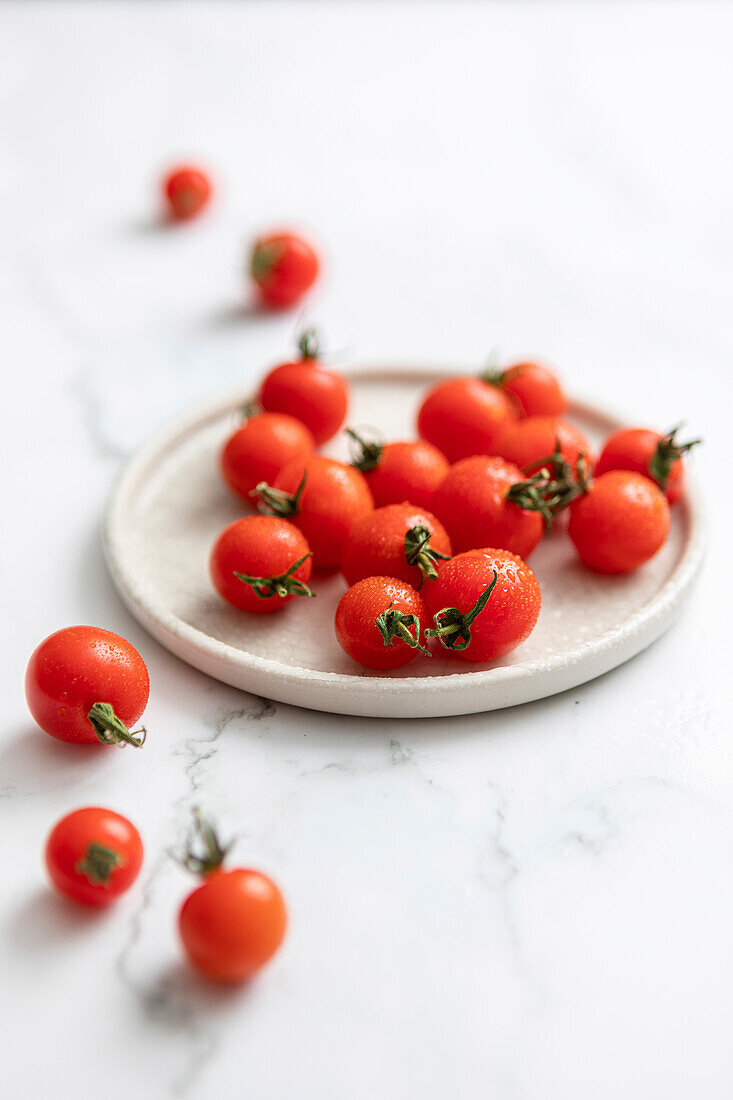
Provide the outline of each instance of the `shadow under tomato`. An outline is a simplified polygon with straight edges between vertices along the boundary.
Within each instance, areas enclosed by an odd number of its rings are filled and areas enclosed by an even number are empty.
[[[6,941],[16,952],[36,955],[41,951],[56,950],[70,940],[86,935],[91,926],[97,926],[108,918],[114,906],[96,907],[79,905],[55,893],[50,886],[40,887],[24,899],[8,918],[4,931]]]

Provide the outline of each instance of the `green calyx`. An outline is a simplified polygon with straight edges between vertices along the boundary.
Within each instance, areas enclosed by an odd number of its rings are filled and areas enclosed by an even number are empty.
[[[490,356],[483,370],[479,373],[478,377],[487,384],[495,386],[499,388],[503,386],[505,372],[499,365],[499,358],[497,353],[493,352]]]
[[[86,876],[90,883],[108,888],[111,875],[114,870],[124,865],[126,859],[117,852],[103,845],[92,843],[87,847],[83,857],[75,866],[75,871]]]
[[[117,715],[110,703],[98,702],[92,706],[87,716],[93,727],[98,740],[105,745],[122,745],[129,744],[139,748],[144,744],[146,737],[146,731],[144,727],[131,732]]]
[[[383,638],[385,647],[392,647],[395,640],[400,640],[412,648],[416,648],[428,656],[433,656],[420,642],[421,624],[418,616],[411,614],[405,614],[393,609],[393,604],[392,603],[376,618],[375,624]],[[415,632],[413,636],[411,629]]]
[[[552,528],[556,516],[565,509],[578,497],[588,492],[590,481],[590,471],[586,455],[582,452],[578,458],[576,471],[562,453],[558,438],[555,452],[539,460],[541,467],[533,476],[512,485],[506,495],[506,499],[526,511],[541,513],[548,530]],[[535,467],[538,462],[533,462],[530,466]]]
[[[318,358],[320,348],[320,344],[318,334],[316,328],[309,328],[302,333],[298,339],[297,346],[303,360],[314,360]]]
[[[222,845],[213,826],[204,816],[198,807],[193,809],[194,819],[194,840],[198,839],[202,844],[203,852],[194,851],[193,846],[188,847],[181,856],[176,857],[181,864],[193,873],[205,876],[218,869],[222,864],[232,846],[232,842]]]
[[[438,575],[435,562],[439,560],[448,560],[449,556],[436,550],[429,545],[432,533],[426,526],[418,525],[409,529],[405,535],[404,548],[406,559],[409,565],[419,567],[421,578],[419,588],[421,588],[426,579],[435,579]]]
[[[459,651],[465,650],[469,645],[471,640],[471,627],[476,618],[484,609],[497,582],[498,574],[494,569],[492,582],[482,592],[471,610],[465,613],[454,607],[443,608],[434,615],[435,628],[426,629],[425,633],[426,637],[438,637],[441,643],[445,648]]]
[[[375,436],[374,440],[369,440],[352,428],[346,428],[345,433],[356,446],[350,448],[352,460],[351,465],[362,472],[366,473],[376,468],[381,460],[384,444],[373,429],[369,429]]]
[[[260,482],[250,495],[258,498],[258,508],[261,513],[286,518],[290,518],[298,513],[300,506],[300,502],[307,478],[306,470],[294,494],[289,494],[271,487],[267,482]]]
[[[314,598],[316,594],[302,581],[298,579],[293,575],[298,569],[312,554],[308,553],[292,564],[286,572],[280,575],[268,577],[254,577],[248,574],[243,574],[235,571],[234,575],[241,581],[250,586],[257,597],[261,599],[268,599],[276,596],[283,598],[290,595],[296,595]]]
[[[683,424],[679,424],[674,427],[660,439],[648,465],[648,469],[651,476],[661,489],[665,491],[674,464],[694,447],[700,444],[703,440],[697,439],[684,443],[679,443],[676,439],[677,432],[681,430]]]
[[[250,257],[250,274],[257,281],[265,277],[278,262],[284,254],[284,247],[282,243],[275,242],[264,244],[255,244]]]

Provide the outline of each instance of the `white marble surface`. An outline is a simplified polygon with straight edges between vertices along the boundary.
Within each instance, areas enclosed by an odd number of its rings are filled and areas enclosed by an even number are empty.
[[[294,316],[262,318],[240,310],[243,244],[259,226],[294,219],[316,230],[328,251],[329,273],[308,311],[353,360],[479,361],[488,351],[544,353],[577,391],[664,427],[683,417],[708,440],[695,465],[702,480],[721,479],[727,462],[733,342],[733,159],[731,143],[733,8],[730,4],[206,4],[0,5],[0,342],[3,382],[3,724],[0,746],[0,820],[5,854],[0,919],[1,1092],[10,1097],[189,1097],[195,1100],[384,1100],[727,1099],[732,1090],[733,893],[730,704],[729,509],[712,511],[712,549],[695,598],[676,627],[648,652],[611,675],[562,697],[493,715],[412,723],[319,716],[242,695],[188,669],[147,638],[114,597],[100,555],[97,524],[122,457],[162,418],[199,396],[249,380],[287,346]],[[202,986],[181,966],[173,921],[190,880],[165,854],[183,837],[195,802],[240,836],[236,855],[275,874],[287,894],[292,921],[285,950],[252,987],[228,993]],[[81,620],[128,634],[148,660],[153,686],[145,753],[67,750],[34,730],[23,704],[22,675],[30,649],[51,630]],[[61,813],[93,801],[129,813],[144,833],[147,857],[139,888],[101,920],[67,909],[46,890],[39,859],[46,832]],[[211,216],[181,231],[160,231],[150,215],[158,171],[181,153],[210,162],[222,184]]]

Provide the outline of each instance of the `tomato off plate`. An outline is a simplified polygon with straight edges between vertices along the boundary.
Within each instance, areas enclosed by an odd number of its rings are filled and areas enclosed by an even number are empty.
[[[246,506],[227,489],[218,471],[219,452],[236,421],[236,413],[250,395],[242,391],[187,413],[155,434],[129,461],[110,497],[103,533],[106,558],[114,583],[131,612],[159,642],[184,661],[229,685],[282,702],[328,712],[381,717],[437,717],[499,709],[562,692],[610,671],[647,647],[670,625],[696,578],[704,553],[703,521],[694,489],[673,510],[670,536],[661,551],[643,568],[624,576],[602,576],[584,568],[562,530],[543,540],[530,559],[541,586],[543,602],[538,625],[528,640],[507,657],[488,665],[469,665],[441,651],[388,674],[373,673],[354,664],[337,644],[333,626],[334,610],[347,585],[339,574],[312,578],[318,598],[294,600],[282,613],[270,616],[250,616],[224,603],[214,590],[208,574],[208,556],[214,540],[223,527],[246,512]],[[437,368],[364,368],[348,372],[353,394],[349,425],[378,427],[388,439],[414,438],[416,409],[425,388],[451,372]],[[568,413],[596,445],[621,423],[604,412],[575,402]],[[324,449],[339,459],[349,455],[343,436]]]

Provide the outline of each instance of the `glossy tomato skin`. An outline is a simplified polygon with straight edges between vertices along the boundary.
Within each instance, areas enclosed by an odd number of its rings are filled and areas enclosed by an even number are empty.
[[[59,893],[78,903],[96,907],[108,905],[128,889],[138,876],[143,861],[143,845],[138,831],[128,819],[113,811],[98,807],[85,807],[68,814],[55,825],[48,838],[45,850],[45,862],[52,884]],[[102,862],[95,862],[95,847],[102,849]]]
[[[451,541],[442,523],[431,513],[407,503],[384,506],[366,514],[350,526],[343,548],[341,570],[349,586],[369,576],[385,576],[401,580],[416,589],[421,588],[422,576],[418,565],[409,565],[405,551],[405,536],[412,527],[425,527],[431,532],[430,547],[439,553],[450,557],[452,553]],[[438,571],[443,563],[439,559],[435,564]]]
[[[518,421],[509,428],[502,439],[500,456],[513,463],[529,476],[541,468],[541,460],[556,451],[556,442],[559,438],[561,452],[575,471],[580,453],[585,454],[589,470],[593,468],[594,458],[590,444],[582,431],[574,425],[559,417],[530,416]]]
[[[254,242],[250,260],[250,273],[264,302],[274,308],[287,308],[297,303],[314,284],[319,274],[320,266],[317,254],[313,247],[302,237],[290,232],[275,232],[259,238]]]
[[[140,718],[147,704],[150,686],[147,668],[138,651],[125,639],[113,632],[90,626],[76,626],[57,631],[44,640],[31,655],[25,674],[25,691],[27,704],[33,718],[46,733],[60,740],[77,744],[100,744],[87,714],[95,703],[103,702],[111,705],[115,713],[127,727],[132,727]]]
[[[540,587],[532,570],[520,557],[506,550],[486,548],[456,555],[441,571],[437,580],[425,589],[425,599],[429,616],[434,616],[444,607],[455,607],[465,614],[473,607],[481,594],[492,581],[496,569],[497,582],[487,604],[471,624],[471,640],[466,650],[451,650],[456,656],[470,662],[486,662],[493,661],[511,652],[529,636],[536,625],[541,605]]]
[[[438,448],[424,440],[408,442],[392,442],[384,445],[377,466],[364,474],[372,494],[376,507],[407,502],[417,507],[430,509],[434,493],[450,467],[448,461]]]
[[[536,416],[562,416],[565,412],[568,404],[566,396],[556,376],[542,364],[530,361],[515,363],[503,371],[501,377],[501,386],[513,398],[519,417]]]
[[[310,548],[301,531],[286,519],[272,516],[253,515],[234,521],[221,532],[213,546],[210,557],[210,575],[219,594],[231,605],[245,611],[257,614],[268,614],[282,610],[294,597],[293,593],[285,596],[273,595],[266,598],[259,598],[252,587],[236,577],[235,572],[264,578],[284,575],[294,563],[310,553]],[[295,579],[307,584],[312,574],[312,559],[308,557],[293,574]]]
[[[209,203],[212,191],[211,184],[206,174],[196,167],[183,166],[175,169],[168,174],[163,183],[163,191],[169,216],[174,220],[189,220],[197,216]]]
[[[631,471],[609,471],[592,481],[588,492],[570,505],[568,532],[583,563],[596,572],[611,574],[625,574],[638,568],[656,554],[666,540],[670,523],[669,505],[665,496],[649,477]]]
[[[454,552],[459,553],[487,546],[506,549],[526,559],[541,539],[544,527],[541,516],[535,512],[526,511],[505,498],[511,486],[525,478],[518,467],[498,457],[474,456],[462,460],[452,466],[435,494],[434,501],[435,512],[442,521],[450,536]]]
[[[305,358],[295,361],[284,363],[272,369],[263,380],[259,394],[259,402],[266,411],[284,413],[301,421],[313,435],[316,445],[320,446],[336,434],[345,421],[349,403],[349,387],[343,376],[326,368],[317,359]]]
[[[207,978],[224,982],[238,982],[250,978],[268,962],[277,951],[285,935],[287,920],[285,901],[277,885],[263,873],[249,869],[214,870],[207,875],[202,884],[187,897],[179,913],[179,931],[186,954],[192,966]]]
[[[251,494],[261,480],[272,483],[284,466],[293,461],[306,461],[314,451],[315,443],[311,431],[299,420],[283,413],[261,413],[250,418],[228,438],[221,455],[221,469],[225,480],[234,491],[249,503],[253,503]]]
[[[451,463],[478,454],[496,454],[505,430],[515,417],[512,401],[500,388],[476,377],[459,377],[439,383],[428,392],[419,410],[417,423],[419,435],[439,449]]]
[[[654,480],[650,466],[658,445],[663,438],[661,434],[647,429],[631,428],[617,431],[607,439],[600,453],[595,472],[599,476],[613,470],[628,470],[636,472]],[[670,505],[675,504],[683,495],[685,483],[685,473],[683,460],[679,457],[672,466],[663,491]]]
[[[327,571],[340,567],[343,547],[351,525],[373,510],[373,500],[364,476],[359,471],[338,461],[315,455],[305,463],[292,463],[285,467],[275,480],[275,488],[291,495],[295,494],[304,474],[306,479],[298,510],[291,520],[302,531],[312,550],[316,567]]]
[[[369,669],[385,670],[400,667],[415,659],[420,651],[398,638],[390,645],[385,645],[384,639],[376,625],[376,619],[391,606],[393,610],[418,617],[421,633],[425,624],[426,608],[420,594],[410,585],[396,578],[380,576],[370,576],[356,582],[342,597],[337,607],[335,617],[335,632],[340,645],[351,658]]]

